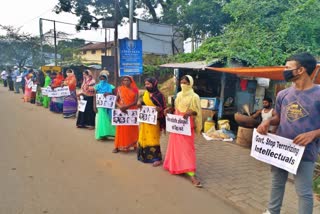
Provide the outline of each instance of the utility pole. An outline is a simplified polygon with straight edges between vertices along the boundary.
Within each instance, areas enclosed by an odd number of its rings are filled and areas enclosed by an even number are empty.
[[[114,85],[117,86],[118,78],[118,0],[114,0],[115,13],[114,16],[115,29],[114,34]]]
[[[55,58],[55,66],[57,66],[57,42],[56,39],[57,41],[56,28],[56,22],[54,21],[53,20],[54,24],[54,44]]]
[[[129,39],[132,40],[133,40],[133,11],[134,5],[133,0],[130,0],[129,3],[129,29],[130,27],[129,32]]]
[[[40,56],[41,64],[45,63],[44,62],[43,53],[43,31],[42,20],[40,17],[39,21],[39,25],[40,37],[40,53],[41,51]]]

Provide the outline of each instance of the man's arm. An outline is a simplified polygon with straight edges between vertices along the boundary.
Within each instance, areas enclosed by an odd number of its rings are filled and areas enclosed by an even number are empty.
[[[277,126],[278,126],[280,122],[280,118],[278,114],[274,111],[273,112],[273,116],[271,118],[264,121],[257,127],[257,132],[261,134],[267,134],[269,129],[270,125]]]
[[[294,138],[293,143],[297,144],[301,146],[305,146],[314,141],[316,138],[320,138],[320,129],[318,129],[304,133],[301,134]]]
[[[250,116],[255,119],[259,117],[261,115],[262,111],[262,109],[257,111],[256,112],[256,113],[252,115]]]

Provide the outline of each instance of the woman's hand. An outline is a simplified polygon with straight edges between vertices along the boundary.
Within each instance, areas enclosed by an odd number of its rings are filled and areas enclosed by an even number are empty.
[[[98,109],[95,107],[94,106],[93,111],[96,113],[98,113]]]
[[[169,107],[164,110],[164,114],[165,116],[170,113],[170,114],[173,113],[173,108],[171,107]]]
[[[104,93],[104,95],[103,93],[104,97],[106,97],[113,94],[109,93]]]
[[[124,105],[120,106],[119,107],[119,108],[122,112],[127,113],[127,111],[128,107]]]
[[[161,112],[161,108],[157,106],[156,108],[155,108],[158,113]]]
[[[191,110],[187,110],[187,113],[186,111],[183,117],[184,119],[188,119],[189,117],[194,115],[194,111]]]

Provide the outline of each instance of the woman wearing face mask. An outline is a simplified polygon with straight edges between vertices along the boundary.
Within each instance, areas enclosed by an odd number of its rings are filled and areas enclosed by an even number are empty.
[[[191,136],[182,135],[180,134],[170,133],[168,145],[166,155],[164,162],[163,167],[167,170],[172,174],[187,174],[190,178],[194,186],[198,187],[202,187],[201,182],[195,177],[196,165],[195,147],[194,144],[195,132],[199,134],[202,128],[202,117],[201,112],[200,99],[198,95],[194,92],[192,88],[193,84],[193,78],[188,75],[182,77],[180,81],[180,85],[182,90],[178,93],[175,102],[175,109],[169,108],[165,110],[165,113],[173,113],[176,115],[181,115],[186,119],[190,119],[191,129]]]
[[[99,107],[98,109],[96,106],[96,98],[94,95],[94,109],[96,113],[95,138],[98,140],[102,140],[102,139],[115,136],[115,128],[116,127],[111,124],[111,110],[109,109]],[[96,94],[103,94],[105,97],[109,95],[112,95],[115,87],[112,85],[108,83],[108,78],[109,72],[105,71],[101,71],[99,75],[99,83],[94,87],[95,89]]]
[[[139,160],[145,163],[153,163],[153,166],[157,166],[161,165],[162,157],[160,146],[160,135],[162,130],[165,130],[165,122],[164,111],[166,107],[166,103],[163,94],[159,91],[158,86],[158,81],[154,78],[147,78],[145,81],[145,86],[146,90],[143,96],[142,100],[141,105],[156,107],[158,114],[158,120],[156,125],[149,124],[145,123],[140,123],[139,131],[138,150],[137,156]]]
[[[137,109],[138,95],[139,91],[132,77],[124,76],[122,79],[121,86],[118,87],[116,91],[117,97],[117,106],[122,112],[126,113],[128,109]],[[116,128],[115,145],[114,143],[115,147],[112,153],[116,153],[122,151],[128,152],[132,146],[135,150],[137,146],[138,137],[139,133],[139,127],[134,125],[118,125]]]
[[[64,118],[69,118],[74,117],[76,116],[77,108],[77,102],[76,89],[76,85],[77,83],[76,78],[72,69],[68,69],[66,72],[67,77],[66,78],[62,85],[63,86],[68,86],[70,91],[70,95],[65,97],[64,96],[63,109],[63,114]]]
[[[78,95],[79,98],[84,100],[87,101],[84,113],[79,111],[78,114],[77,122],[76,124],[78,128],[83,128],[94,129],[95,125],[95,113],[93,107],[93,100],[95,95],[95,91],[94,87],[95,85],[95,81],[90,70],[87,70],[83,72],[83,82],[82,84],[80,93]]]

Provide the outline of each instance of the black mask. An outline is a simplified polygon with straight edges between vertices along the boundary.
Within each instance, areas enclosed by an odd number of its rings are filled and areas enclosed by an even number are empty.
[[[154,92],[154,91],[153,87],[146,87],[146,90],[151,93]]]
[[[285,81],[290,82],[295,76],[293,74],[293,69],[291,70],[284,70],[283,75],[283,76],[285,80]]]

